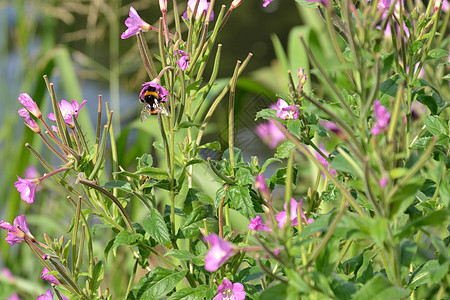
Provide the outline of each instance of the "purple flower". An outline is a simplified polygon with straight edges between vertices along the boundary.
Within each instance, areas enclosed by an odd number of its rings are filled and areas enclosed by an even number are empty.
[[[65,100],[60,100],[62,101],[58,104],[63,118],[65,122],[69,127],[74,128],[75,126],[73,119],[73,117],[77,118],[78,116],[79,111],[84,105],[87,101],[88,100],[84,100],[79,106],[79,104],[76,100],[72,100],[72,104]],[[55,117],[54,113],[48,113],[48,118],[53,121],[56,121],[56,117]]]
[[[190,59],[187,53],[181,50],[178,50],[178,54],[180,57],[180,58],[177,62],[178,65],[182,71],[184,71],[189,68]]]
[[[379,186],[381,187],[385,187],[386,186],[388,181],[386,177],[382,177],[379,182]]]
[[[141,19],[136,10],[131,6],[130,5],[129,17],[126,19],[125,24],[128,28],[121,36],[122,39],[126,39],[132,36],[137,34],[140,29],[144,30],[145,31],[149,31],[151,26],[147,23]]]
[[[37,297],[37,300],[54,300],[54,296],[52,291],[51,289],[47,289],[45,294],[43,294]],[[62,298],[62,299],[67,300],[65,299],[69,300],[70,299],[64,296],[65,295],[60,294]],[[59,299],[57,296],[56,299]]]
[[[18,114],[24,119],[25,123],[30,129],[39,134],[41,132],[39,127],[37,123],[32,119],[27,109],[23,108],[21,108],[18,110]]]
[[[320,163],[329,171],[331,175],[336,176],[337,174],[336,170],[332,168],[328,167],[330,163],[321,155],[316,151],[316,156]],[[321,143],[319,146],[319,148],[323,154],[329,157],[329,153],[326,150],[323,144]],[[324,177],[323,171],[322,174]]]
[[[6,268],[3,268],[0,272],[4,277],[10,280],[13,280],[14,278],[14,276],[10,270]]]
[[[34,202],[35,198],[35,194],[36,188],[37,187],[39,183],[39,179],[23,179],[18,176],[17,175],[18,180],[14,184],[18,192],[20,192],[21,199],[26,202],[30,204]]]
[[[1,228],[7,231],[7,236],[5,239],[11,246],[18,243],[24,242],[24,239],[27,234],[28,236],[34,240],[34,238],[31,234],[28,228],[28,226],[25,215],[20,215],[15,218],[13,222],[14,226],[9,223],[4,221],[0,221],[0,228]]]
[[[263,0],[263,5],[262,3],[263,7],[267,7],[273,0]]]
[[[27,93],[22,93],[18,98],[21,104],[31,113],[36,117],[39,118],[43,115],[42,114],[39,109],[37,105]]]
[[[381,105],[379,100],[376,100],[374,104],[374,110],[376,122],[375,126],[372,129],[372,134],[375,135],[381,134],[383,131],[387,131],[389,124],[390,118],[390,114],[385,107]]]
[[[270,108],[277,110],[277,117],[281,118],[282,119],[297,119],[298,117],[298,110],[297,106],[294,105],[290,106],[282,99],[278,99],[277,103],[276,104],[271,106]]]
[[[8,298],[5,299],[8,300],[20,300],[20,299],[17,293],[15,293],[11,294]]]
[[[286,138],[282,131],[276,126],[274,122],[275,122],[282,126],[280,122],[274,121],[270,121],[270,120],[266,123],[259,124],[255,127],[256,132],[263,141],[268,144],[269,148],[275,149],[278,143]]]
[[[266,226],[262,221],[260,217],[261,216],[257,216],[253,219],[250,219],[250,224],[248,225],[248,229],[258,231],[271,231],[271,229]]]
[[[342,130],[333,122],[325,120],[321,120],[320,123],[323,126],[328,130],[332,131],[335,134],[339,137],[343,139],[346,139],[346,137]]]
[[[303,199],[301,198],[299,203],[295,199],[291,198],[290,209],[290,219],[292,223],[292,226],[297,226],[298,224],[298,208],[300,209],[301,217],[302,224],[306,225],[312,223],[314,219],[307,219],[303,212],[302,207],[302,203]],[[278,223],[279,228],[283,228],[283,227],[287,221],[287,203],[285,203],[283,207],[284,207],[284,211],[279,212],[276,216],[276,219]]]
[[[167,101],[167,95],[169,94],[167,90],[156,82],[157,81],[151,81],[143,84],[142,83],[143,88],[140,93],[140,99],[144,99],[145,96],[144,95],[150,87],[154,88],[155,90],[158,94],[161,99],[161,102],[163,102]]]
[[[217,291],[218,294],[212,299],[215,300],[244,300],[246,295],[246,291],[245,293],[242,283],[234,283],[234,284],[227,279],[223,279],[222,283],[223,284],[218,286]]]
[[[187,11],[183,13],[183,18],[189,20],[189,17],[193,12],[195,8],[197,1],[199,2],[197,10],[195,19],[200,19],[204,13],[205,17],[207,13],[209,8],[210,4],[207,0],[189,0],[187,6]],[[212,11],[211,14],[209,21],[212,21],[214,18],[214,11]]]
[[[234,246],[230,243],[218,237],[215,233],[211,233],[210,235],[204,238],[204,241],[209,241],[211,248],[206,255],[205,260],[205,268],[207,271],[214,272],[234,254]]]
[[[56,285],[59,285],[60,283],[57,278],[53,275],[49,274],[46,274],[50,272],[45,266],[41,274],[40,278],[44,280],[48,281]]]
[[[262,192],[263,197],[269,197],[270,193],[270,191],[265,181],[263,174],[258,174],[256,177],[255,183],[255,187],[260,190],[261,194]]]

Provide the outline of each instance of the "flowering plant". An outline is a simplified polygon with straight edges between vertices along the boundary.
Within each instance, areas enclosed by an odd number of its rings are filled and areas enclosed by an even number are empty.
[[[182,14],[178,1],[159,0],[161,16],[157,25],[149,25],[131,5],[121,39],[136,39],[143,70],[148,77],[135,97],[140,99],[142,127],[158,134],[151,148],[137,154],[137,164],[123,164],[128,155],[126,142],[118,146],[121,135],[115,133],[114,111],[99,97],[97,131],[91,136],[79,120],[89,102],[59,100],[53,83],[44,75],[53,111],[47,114],[28,93],[19,94],[20,116],[47,150],[25,144],[46,171],[41,177],[38,172],[18,178],[14,185],[29,215],[41,203],[46,203],[41,187],[65,194],[57,202],[71,213],[60,238],[53,238],[39,229],[45,225],[21,213],[12,221],[0,221],[10,247],[25,247],[41,265],[36,272],[49,288],[32,291],[17,289],[8,299],[30,294],[39,299],[267,299],[275,296],[281,299],[369,299],[373,297],[395,299],[446,298],[449,294],[449,237],[446,225],[449,220],[449,146],[448,107],[444,99],[449,75],[440,74],[448,67],[445,35],[448,16],[443,1],[430,1],[427,7],[400,1],[297,1],[300,10],[310,14],[313,9],[324,21],[320,38],[314,26],[304,27],[296,42],[302,49],[285,55],[278,44],[277,52],[284,64],[287,82],[262,110],[250,117],[265,120],[252,129],[276,154],[264,161],[242,149],[237,137],[239,79],[253,54],[235,62],[233,73],[221,85],[218,76],[223,46],[217,43],[221,31],[243,1],[235,0],[227,7],[203,0],[190,0],[183,4],[186,9]],[[206,132],[218,129],[209,125],[227,103],[225,141],[207,142]],[[295,66],[296,78],[287,64],[304,52],[304,66]],[[144,37],[154,38],[159,46],[156,54]],[[274,1],[264,0],[260,6],[270,8]],[[14,277],[8,272],[7,283],[14,287]]]

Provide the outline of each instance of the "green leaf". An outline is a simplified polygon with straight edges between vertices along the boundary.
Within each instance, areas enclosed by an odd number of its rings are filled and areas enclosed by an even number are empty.
[[[170,247],[171,244],[170,235],[163,218],[159,211],[153,208],[149,215],[144,222],[143,226],[146,232],[160,244],[166,247]]]
[[[316,8],[316,2],[312,1],[304,0],[296,0],[296,2],[300,4],[302,6],[308,8]]]
[[[417,251],[417,245],[414,241],[410,240],[403,240],[400,245],[401,249],[401,264],[404,266],[409,267],[409,266],[413,259]]]
[[[196,124],[191,122],[185,121],[181,122],[178,126],[178,128],[182,128],[197,127],[197,128],[202,124]]]
[[[182,300],[180,299],[187,300],[200,300],[204,299],[205,295],[209,288],[209,287],[205,285],[201,285],[194,288],[191,287],[182,289],[172,294],[167,300]],[[217,291],[212,291],[215,292]]]
[[[354,296],[352,300],[365,300],[369,299],[374,300],[381,300],[388,299],[392,300],[397,299],[403,299],[409,295],[409,291],[400,288],[392,285],[387,278],[380,274],[365,284]]]
[[[290,119],[292,120],[287,120],[286,125],[287,130],[293,135],[298,138],[300,137],[300,133],[302,125],[302,123],[300,119]]]
[[[379,90],[380,90],[382,96],[379,96],[380,100],[380,102],[384,98],[395,97],[398,89],[398,83],[400,79],[400,75],[396,74],[380,84]]]
[[[235,181],[237,185],[242,186],[253,184],[255,180],[254,176],[251,172],[251,171],[246,168],[242,167],[238,169],[236,173],[236,177]]]
[[[205,222],[202,218],[202,220],[197,221],[181,228],[180,229],[177,234],[177,238],[185,238],[185,239],[197,237],[200,233],[200,229],[205,227],[204,222]],[[211,232],[217,231],[218,229],[218,224],[217,220],[209,217],[205,219],[206,221],[206,225]]]
[[[411,147],[411,149],[423,149],[427,148],[430,143],[433,139],[433,137],[423,137],[418,139],[417,139]]]
[[[202,145],[198,147],[199,149],[202,148],[208,148],[212,150],[219,151],[221,150],[221,147],[220,142],[216,141],[208,143]]]
[[[205,204],[209,204],[214,205],[214,203],[213,199],[206,194],[196,189],[190,188],[187,193],[186,196],[185,200],[183,203],[183,209],[182,207],[183,212],[187,215],[191,213],[193,209],[192,204],[193,202],[198,201]]]
[[[436,115],[438,111],[438,105],[435,98],[433,96],[424,94],[422,93],[417,96],[417,100],[421,103],[427,106],[430,110],[433,115]],[[421,91],[423,92],[423,88]],[[414,94],[413,95],[414,97]]]
[[[230,206],[234,209],[239,211],[245,216],[250,219],[255,217],[255,211],[252,203],[251,198],[248,187],[232,186],[227,190],[227,197],[230,201]]]
[[[449,128],[447,122],[442,118],[438,116],[426,116],[424,122],[427,128],[430,132],[431,133],[435,135],[440,135],[440,134],[448,136],[449,132]]]
[[[169,177],[167,173],[168,172],[161,169],[153,167],[145,167],[134,173],[137,175],[144,175],[149,177],[153,179],[160,180],[168,179]]]
[[[141,300],[150,299],[160,299],[165,296],[173,290],[179,282],[183,279],[187,272],[187,270],[181,272],[164,269],[160,267],[156,267],[150,272],[144,275],[128,296],[128,299],[143,299]]]
[[[128,192],[132,192],[133,189],[132,188],[130,183],[125,181],[118,180],[114,180],[106,183],[102,186],[103,188],[108,189],[116,188],[123,191]]]
[[[276,111],[277,110],[271,109],[264,109],[260,111],[256,114],[256,116],[255,120],[258,120],[258,118],[262,118],[267,120],[271,118],[277,118]]]
[[[286,176],[287,168],[279,168],[275,173],[269,180],[270,184],[270,189],[273,190],[276,184],[277,185],[285,185],[286,181]],[[293,181],[292,185],[294,189],[297,176],[298,170],[298,165],[294,163],[293,170]]]
[[[281,160],[277,158],[269,158],[269,159],[265,161],[265,162],[261,168],[260,172],[258,173],[262,174],[271,163],[277,162],[281,162]]]
[[[94,267],[92,279],[92,290],[94,290],[94,291],[98,289],[104,277],[104,266],[103,261],[99,261]]]
[[[281,283],[281,284],[274,285],[266,289],[262,292],[260,296],[260,300],[267,300],[282,299],[286,299],[287,293],[287,287],[289,287],[285,284]]]
[[[137,158],[138,162],[138,166],[137,169],[139,169],[147,167],[151,167],[153,163],[153,159],[151,155],[149,154],[143,154],[142,156]]]
[[[448,55],[448,51],[444,49],[431,49],[428,54],[427,59],[436,59],[449,56]]]
[[[296,146],[293,142],[289,141],[285,141],[287,142],[283,142],[278,148],[277,146],[277,152],[275,155],[276,158],[282,159],[286,158],[290,156],[291,150],[296,148]]]
[[[170,256],[176,258],[180,260],[190,260],[194,262],[195,264],[199,264],[200,261],[200,265],[203,260],[204,259],[199,259],[199,258],[190,252],[186,250],[182,250],[174,249],[165,253],[164,256]]]
[[[342,171],[348,173],[354,177],[359,177],[357,176],[357,172],[352,165],[347,160],[344,156],[338,153],[335,156],[331,162],[329,167],[334,169],[338,171]],[[361,164],[357,160],[353,159],[353,160],[356,164],[360,165]],[[349,156],[351,157],[350,153]]]
[[[244,161],[243,160],[243,159],[241,150],[235,147],[234,148],[234,154],[235,164],[237,164]],[[222,159],[226,160],[229,162],[231,162],[230,154],[229,149],[226,149],[223,154],[222,157]]]
[[[140,239],[144,237],[140,234],[136,233],[132,234],[127,231],[122,231],[115,238],[112,250],[113,250],[114,256],[116,256],[116,248],[122,245],[133,245]]]

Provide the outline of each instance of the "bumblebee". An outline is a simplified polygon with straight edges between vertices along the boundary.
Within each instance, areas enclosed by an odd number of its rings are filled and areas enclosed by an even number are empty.
[[[143,108],[141,112],[141,121],[143,122],[151,115],[153,115],[162,114],[167,116],[168,114],[162,103],[161,98],[156,88],[151,86],[149,86],[140,98],[140,102],[143,104]]]

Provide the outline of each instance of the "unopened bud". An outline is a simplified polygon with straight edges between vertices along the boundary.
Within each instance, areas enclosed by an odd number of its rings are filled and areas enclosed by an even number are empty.
[[[306,76],[304,68],[299,68],[297,73],[299,80],[299,85],[297,89],[299,91],[301,91],[303,88],[304,83],[305,85],[307,78],[307,74]]]
[[[231,5],[232,8],[234,9],[238,7],[242,2],[244,0],[234,0]]]
[[[167,0],[159,0],[160,9],[163,14],[165,14],[167,10]]]

